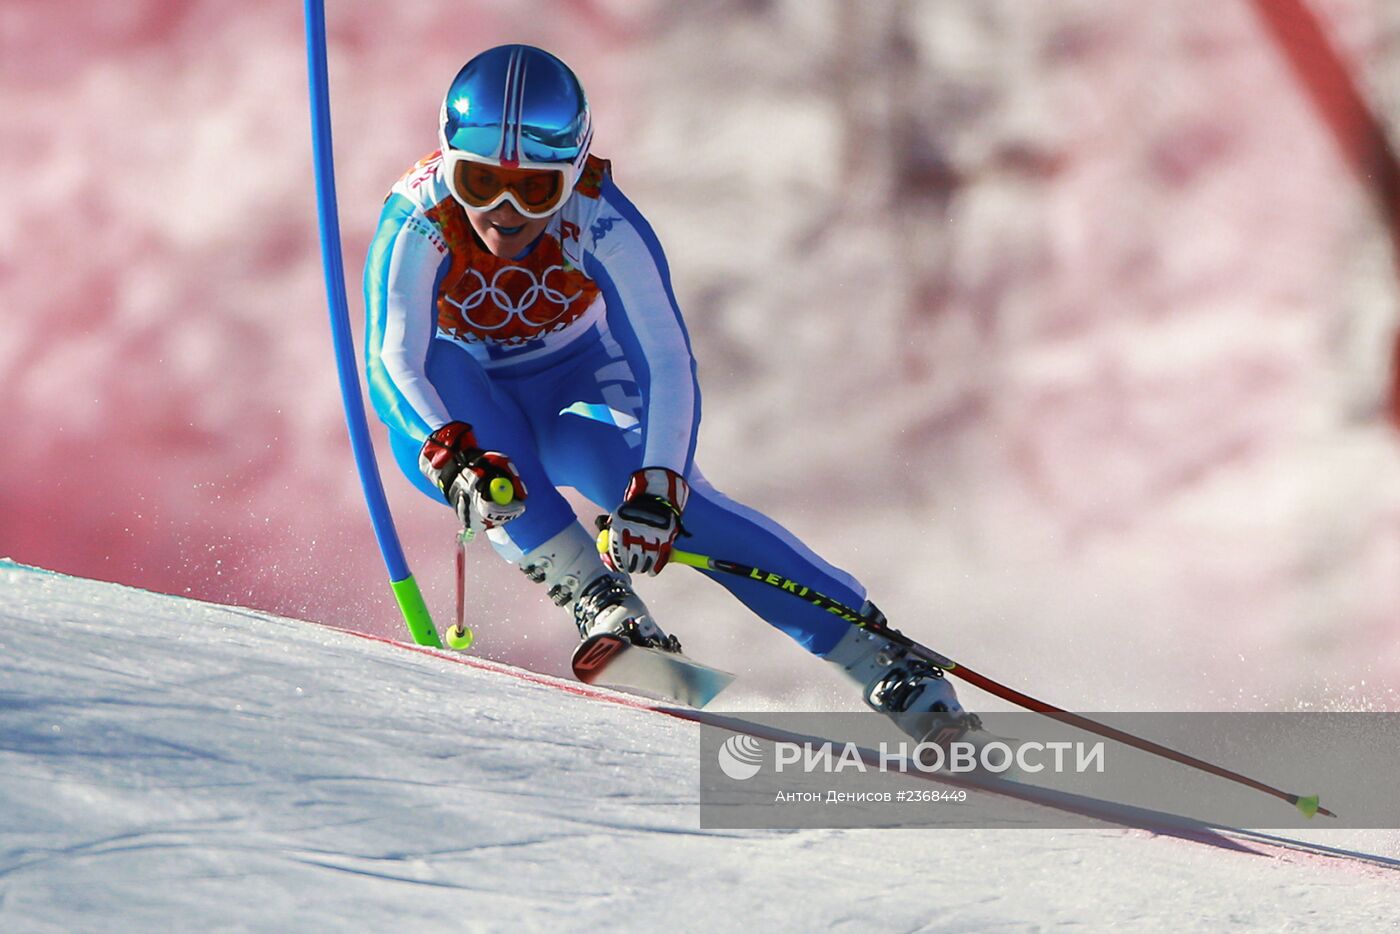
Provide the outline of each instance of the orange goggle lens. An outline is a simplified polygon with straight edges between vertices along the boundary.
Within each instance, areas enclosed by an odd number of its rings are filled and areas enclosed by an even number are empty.
[[[470,206],[484,208],[496,200],[508,189],[524,207],[532,211],[548,211],[559,203],[563,190],[563,171],[548,169],[513,169],[473,162],[459,161],[454,168],[453,183],[458,195]]]

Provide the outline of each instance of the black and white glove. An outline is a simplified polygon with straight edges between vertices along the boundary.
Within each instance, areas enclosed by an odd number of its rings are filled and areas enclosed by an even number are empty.
[[[526,489],[516,468],[503,453],[483,451],[478,445],[470,425],[462,422],[450,422],[431,434],[420,451],[419,466],[424,475],[442,491],[448,503],[453,506],[465,528],[477,533],[502,525],[520,516],[525,510]]]
[[[632,474],[622,503],[607,517],[600,517],[600,525],[609,529],[609,550],[604,561],[615,570],[656,575],[670,560],[675,539],[684,532],[681,519],[689,494],[689,485],[681,475],[667,468],[644,468]]]

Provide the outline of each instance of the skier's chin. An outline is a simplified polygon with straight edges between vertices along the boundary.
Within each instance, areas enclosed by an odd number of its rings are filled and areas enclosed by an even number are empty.
[[[494,219],[487,217],[474,217],[472,225],[478,236],[490,252],[494,255],[507,258],[514,257],[527,247],[547,224],[547,219],[529,219],[517,214],[516,216]]]

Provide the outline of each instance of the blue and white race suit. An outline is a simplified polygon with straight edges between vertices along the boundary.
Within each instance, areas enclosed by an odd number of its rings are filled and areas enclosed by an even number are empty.
[[[364,270],[367,369],[372,405],[390,432],[392,449],[403,474],[439,503],[443,496],[418,470],[418,453],[428,434],[452,420],[470,423],[482,448],[503,452],[516,464],[529,492],[527,511],[493,536],[493,546],[515,564],[578,519],[557,488],[572,486],[606,512],[617,505],[632,472],[643,467],[667,467],[685,476],[693,488],[683,519],[688,535],[677,546],[777,572],[854,607],[865,601],[864,588],[850,575],[825,562],[774,521],[725,497],[707,483],[693,462],[701,407],[695,360],[672,288],[666,258],[649,224],[613,183],[608,163],[590,155],[574,192],[535,242],[516,258],[495,257],[476,239],[463,209],[449,193],[440,153],[431,154],[399,179],[386,200]],[[850,627],[838,617],[755,581],[704,571],[766,620],[818,655],[825,654]]]

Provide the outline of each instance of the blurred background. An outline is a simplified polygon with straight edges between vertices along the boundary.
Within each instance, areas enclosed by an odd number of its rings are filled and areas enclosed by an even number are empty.
[[[896,626],[993,677],[1078,709],[1400,708],[1400,439],[1393,418],[1400,184],[1385,136],[1400,135],[1400,4],[1376,0],[1190,0],[1146,5],[1097,0],[768,0],[329,3],[329,53],[340,206],[356,330],[363,322],[358,273],[383,198],[396,177],[433,148],[440,97],[461,63],[485,46],[520,40],[552,49],[580,73],[595,108],[595,146],[665,243],[700,364],[705,406],[699,461],[718,488],[774,516],[861,578]],[[351,461],[335,382],[315,226],[301,5],[286,2],[7,0],[0,10],[0,299],[0,412],[0,555],[61,571],[402,637]],[[698,576],[678,568],[643,584],[643,595],[694,656],[743,674],[727,706],[855,707],[855,700],[814,661]],[[483,545],[472,548],[469,586],[480,654],[549,671],[565,671],[573,625]],[[410,488],[381,457],[406,550],[441,625],[451,614],[453,515]],[[970,708],[998,706],[965,689]]]

